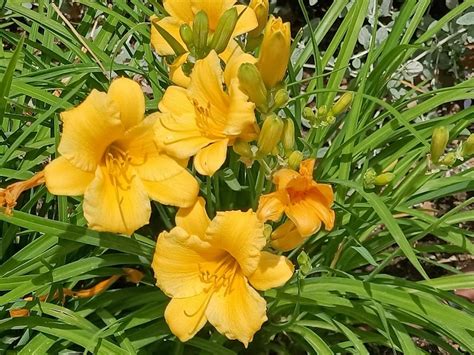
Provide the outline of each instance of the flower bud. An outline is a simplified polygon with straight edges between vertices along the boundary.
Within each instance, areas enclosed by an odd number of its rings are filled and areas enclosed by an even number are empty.
[[[267,116],[263,123],[262,129],[259,136],[257,144],[259,148],[259,154],[264,156],[270,154],[278,144],[280,142],[284,126],[283,121],[277,115],[273,114],[268,116]]]
[[[453,152],[451,152],[445,155],[445,157],[439,162],[443,165],[448,166],[448,167],[453,165],[456,161],[456,154]]]
[[[316,120],[316,115],[312,108],[310,107],[305,107],[303,110],[303,117],[307,120],[312,123]]]
[[[462,153],[463,157],[467,158],[474,154],[474,133],[472,134],[471,134],[463,144],[462,149]]]
[[[227,47],[234,31],[239,16],[237,9],[233,7],[224,12],[219,21],[211,42],[211,48],[215,50],[217,54],[222,53]]]
[[[237,139],[233,145],[233,149],[235,153],[239,155],[244,157],[249,158],[253,157],[253,153],[249,144],[249,143],[239,139]]]
[[[364,174],[364,186],[368,188],[373,188],[374,186],[374,181],[377,175],[377,174],[373,168],[368,168]]]
[[[245,47],[246,52],[252,52],[258,47],[259,47],[262,42],[263,38],[263,34],[258,35],[260,36],[252,37],[248,37],[247,40]]]
[[[383,173],[375,177],[373,184],[377,186],[384,186],[388,184],[395,178],[395,174],[388,172],[387,173]]]
[[[310,257],[303,251],[297,256],[297,260],[300,270],[300,271],[303,277],[310,273],[312,268],[311,261]]]
[[[259,111],[264,112],[268,112],[268,103],[267,105],[268,97],[268,93],[260,73],[254,64],[248,63],[243,63],[240,67],[238,72],[238,76],[240,84],[240,88],[249,96],[250,101],[255,103]]]
[[[195,49],[195,53],[198,58],[203,58],[207,53],[207,45],[209,30],[209,20],[206,12],[200,10],[195,16],[193,24],[193,40]]]
[[[290,151],[294,149],[295,141],[295,130],[294,121],[291,119],[286,119],[284,123],[284,127],[282,137],[282,143],[285,150],[286,151]]]
[[[328,110],[326,105],[321,105],[317,110],[317,118],[320,120],[325,120],[328,113]]]
[[[297,150],[291,153],[288,159],[288,164],[292,170],[298,170],[301,163],[304,157],[302,152],[301,152]]]
[[[274,96],[274,109],[278,109],[283,107],[286,105],[290,98],[287,90],[285,89],[281,89],[277,91]]]
[[[444,125],[440,127],[436,127],[433,131],[431,145],[431,159],[434,163],[438,162],[445,149],[448,142],[449,136],[449,130]]]
[[[249,37],[258,37],[262,32],[266,26],[269,14],[269,0],[251,0],[249,6],[254,12],[256,16],[258,24],[257,28],[256,28],[248,33]]]
[[[189,51],[191,51],[194,45],[194,41],[193,32],[191,28],[188,24],[182,24],[180,28],[180,35],[183,41],[186,45]]]
[[[351,103],[353,98],[353,94],[349,92],[347,92],[343,94],[333,106],[331,110],[333,115],[336,116],[340,115],[342,113],[349,107]]]
[[[272,228],[270,224],[266,224],[265,222],[264,227],[263,233],[264,235],[266,240],[270,240],[272,232]]]
[[[291,34],[290,25],[288,22],[284,23],[281,18],[274,18],[272,15],[266,26],[263,40],[261,46],[257,66],[261,73],[264,81],[267,88],[273,88],[284,79],[290,57]]]

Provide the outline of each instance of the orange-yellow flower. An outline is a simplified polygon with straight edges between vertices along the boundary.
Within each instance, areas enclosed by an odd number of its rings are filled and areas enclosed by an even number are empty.
[[[257,138],[258,127],[255,119],[254,104],[249,102],[247,96],[239,89],[239,79],[224,75],[226,79],[230,77],[230,82],[226,81],[227,92],[223,86],[223,74],[217,54],[212,50],[209,56],[196,62],[191,78],[190,86],[186,89],[175,86],[168,87],[159,105],[160,110],[156,136],[158,142],[166,151],[180,159],[185,159],[195,155],[194,164],[197,171],[203,175],[212,176],[224,163],[227,153],[227,147],[233,145],[236,139],[239,138],[244,141],[251,141]]]
[[[263,224],[251,210],[246,212],[238,211],[219,212],[211,222],[205,212],[204,199],[200,198],[192,208],[180,209],[176,217],[176,227],[169,232],[162,232],[158,238],[152,265],[158,285],[172,299],[165,310],[165,318],[172,332],[182,341],[186,341],[193,337],[208,321],[221,333],[230,339],[237,339],[247,346],[255,334],[266,320],[266,303],[256,290],[265,290],[285,284],[293,274],[294,267],[287,258],[262,251],[266,243],[263,231]]]
[[[235,5],[236,0],[163,0],[164,7],[170,16],[164,18],[160,20],[155,16],[152,16],[151,21],[156,23],[167,32],[185,48],[186,46],[180,35],[180,27],[183,23],[191,25],[194,20],[195,15],[202,10],[207,14],[209,22],[209,30],[212,35],[216,29],[219,21],[223,13],[233,7],[235,7],[240,15],[234,30],[232,38],[248,32],[252,30],[258,26],[257,18],[253,10],[247,6],[243,5]],[[156,28],[152,24],[151,31],[151,43],[159,55],[167,56],[175,54],[172,48],[160,34]]]
[[[265,29],[263,41],[261,45],[257,66],[261,73],[263,79],[268,89],[273,88],[284,79],[290,57],[291,35],[290,25],[288,22],[283,23],[281,18],[275,18],[271,16],[267,24]]]
[[[330,230],[334,227],[335,213],[331,208],[334,199],[332,187],[327,184],[322,184],[316,183],[313,179],[314,159],[306,160],[301,163],[299,173],[293,170],[287,169],[281,169],[274,174],[273,182],[276,184],[276,191],[260,197],[257,214],[262,221],[278,221],[281,217],[283,213],[291,220],[302,237],[310,236],[320,229],[322,223],[324,223],[326,230]]]
[[[197,181],[186,169],[186,160],[175,160],[159,149],[154,140],[154,128],[157,118],[150,116],[144,119],[145,101],[140,85],[129,79],[121,78],[113,81],[107,93],[93,90],[83,103],[72,109],[62,113],[63,131],[58,150],[62,156],[51,162],[45,169],[45,180],[48,190],[55,195],[84,196],[83,211],[90,228],[97,230],[130,234],[140,227],[148,223],[151,211],[150,198],[165,204],[180,206],[190,206],[195,202],[199,189]]]

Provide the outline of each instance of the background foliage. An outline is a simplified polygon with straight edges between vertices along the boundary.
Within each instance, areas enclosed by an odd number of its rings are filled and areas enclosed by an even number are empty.
[[[172,225],[174,210],[155,203],[152,223],[130,238],[86,230],[80,199],[50,196],[43,186],[23,195],[12,217],[0,213],[0,351],[14,350],[21,354],[84,351],[107,354],[164,352],[230,354],[234,352],[293,354],[302,353],[383,353],[389,349],[406,354],[474,352],[474,320],[472,303],[453,294],[454,289],[474,287],[474,276],[439,260],[454,255],[472,255],[472,198],[461,199],[450,209],[439,209],[441,199],[458,194],[464,197],[472,193],[474,172],[468,162],[458,161],[450,171],[433,169],[427,161],[432,130],[439,125],[449,125],[452,148],[468,135],[474,121],[474,108],[469,104],[474,95],[474,81],[461,62],[472,36],[474,0],[468,0],[456,5],[434,22],[427,14],[435,1],[405,1],[396,11],[389,1],[335,0],[318,18],[313,16],[314,7],[299,0],[306,26],[296,33],[289,82],[292,98],[284,113],[303,126],[299,143],[306,155],[318,156],[316,180],[333,183],[336,193],[336,228],[329,233],[322,231],[290,255],[295,262],[303,249],[309,259],[299,258],[302,268],[286,287],[266,292],[270,319],[247,350],[207,328],[184,345],[171,335],[162,315],[168,300],[156,287],[149,267],[154,246],[153,236]],[[113,76],[128,76],[140,81],[148,94],[147,109],[152,113],[169,82],[163,62],[150,50],[148,16],[164,11],[158,1],[78,1],[74,4],[40,1],[34,6],[11,0],[0,2],[0,76],[0,186],[30,177],[55,156],[60,130],[59,112],[80,103],[93,88],[105,91]],[[213,185],[203,184],[203,193],[212,211],[247,207],[256,203],[255,192],[270,188],[264,173],[256,166],[246,171],[233,155],[226,169],[221,171]],[[64,288],[88,287],[111,275],[120,274],[124,265],[142,269],[146,276],[139,286],[123,281],[93,299],[39,302],[38,297]],[[331,126],[309,130],[301,112],[306,105],[331,105],[338,94],[346,90],[356,92],[351,109]],[[389,186],[373,189],[364,188],[363,177],[369,167],[379,172],[392,168],[396,178]],[[9,309],[30,308],[30,317],[10,318]],[[453,73],[450,84],[440,81],[439,68]],[[22,299],[29,294],[35,297],[28,303]]]

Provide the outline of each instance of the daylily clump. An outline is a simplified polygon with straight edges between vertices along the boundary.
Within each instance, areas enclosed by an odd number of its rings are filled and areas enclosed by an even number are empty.
[[[209,321],[218,331],[230,339],[237,339],[247,346],[255,334],[266,320],[266,303],[256,290],[266,290],[285,284],[293,274],[293,265],[286,257],[273,254],[262,250],[266,244],[263,229],[263,224],[251,210],[246,212],[236,211],[218,212],[216,217],[211,221],[206,213],[203,199],[199,199],[193,207],[179,210],[176,219],[176,227],[169,232],[162,232],[158,238],[152,265],[158,285],[172,299],[165,310],[165,318],[172,332],[182,341],[189,340]]]
[[[130,79],[120,78],[113,81],[107,93],[93,90],[83,103],[72,109],[62,113],[63,132],[58,149],[60,156],[45,167],[45,180],[48,190],[55,195],[77,196],[84,195],[83,211],[90,228],[103,231],[130,234],[149,222],[151,212],[150,199],[166,204],[185,207],[194,203],[199,189],[196,179],[186,170],[186,160],[178,160],[171,157],[161,150],[156,143],[153,128],[156,123],[156,117],[150,116],[144,119],[145,107],[145,100],[140,86]]]

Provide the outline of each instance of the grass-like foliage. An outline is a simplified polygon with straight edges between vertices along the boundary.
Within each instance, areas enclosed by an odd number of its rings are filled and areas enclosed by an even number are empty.
[[[346,353],[366,354],[380,352],[387,348],[406,354],[426,353],[426,344],[451,354],[474,353],[474,307],[469,301],[454,294],[455,289],[474,288],[474,276],[437,262],[431,255],[471,254],[474,250],[465,222],[474,220],[473,198],[461,202],[443,215],[424,208],[424,203],[474,190],[474,171],[460,168],[462,161],[450,162],[450,174],[429,162],[432,131],[439,126],[449,127],[449,141],[465,140],[474,119],[474,105],[447,115],[436,111],[447,103],[474,98],[474,78],[429,91],[414,86],[399,98],[392,98],[386,85],[418,55],[436,50],[435,35],[473,7],[474,0],[465,0],[421,34],[417,33],[431,0],[405,1],[386,38],[380,43],[375,42],[379,11],[369,0],[357,0],[347,9],[348,0],[335,0],[319,22],[311,22],[303,0],[299,0],[307,24],[294,38],[287,82],[290,99],[281,113],[295,122],[298,149],[307,157],[317,158],[314,180],[334,186],[336,223],[332,231],[321,230],[287,255],[296,266],[295,274],[285,286],[264,292],[268,319],[247,349],[206,326],[192,339],[182,344],[171,332],[163,316],[169,300],[155,284],[151,263],[158,233],[173,228],[176,209],[153,202],[151,223],[129,237],[87,229],[80,198],[50,195],[44,185],[23,193],[11,215],[0,210],[0,352],[11,350],[22,355],[82,351],[101,354],[168,353],[230,354],[240,352],[255,354]],[[56,156],[61,134],[60,113],[81,103],[93,89],[106,92],[114,76],[132,77],[147,87],[146,112],[157,112],[159,99],[170,84],[166,62],[154,53],[150,43],[150,16],[164,12],[161,2],[136,0],[107,2],[79,0],[85,10],[79,23],[63,14],[64,8],[42,0],[33,8],[24,7],[21,1],[0,2],[0,187],[31,177]],[[255,163],[248,169],[239,160],[239,156],[230,148],[226,164],[211,178],[201,178],[201,192],[211,216],[217,211],[256,208],[259,196],[272,190],[267,166]],[[352,106],[332,122],[309,129],[304,116],[305,106],[330,107],[343,92],[353,92]],[[109,289],[91,298],[63,297],[63,289],[87,289],[113,275],[122,275],[124,267],[139,269],[145,276],[137,285],[122,278]],[[360,69],[348,74],[363,24],[371,16],[374,32]],[[391,276],[386,268],[405,257],[409,277]],[[389,179],[372,186],[367,172],[379,175],[390,171]],[[447,269],[446,275],[436,278],[424,269],[433,265]],[[29,316],[11,317],[10,311],[29,309]]]

